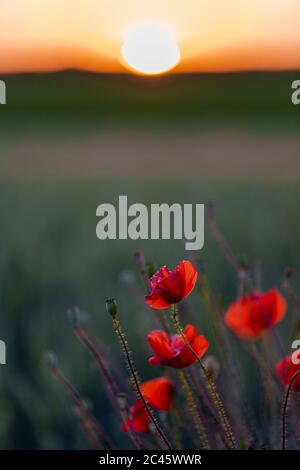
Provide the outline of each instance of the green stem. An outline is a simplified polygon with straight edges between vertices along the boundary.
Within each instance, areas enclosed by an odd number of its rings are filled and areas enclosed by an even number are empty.
[[[190,411],[194,421],[197,430],[200,437],[203,448],[207,450],[210,448],[207,436],[205,432],[198,412],[196,403],[192,392],[186,379],[184,372],[180,368],[178,371],[180,381],[185,392],[187,399]]]
[[[120,322],[114,317],[112,317],[113,326],[121,344],[128,366],[131,376],[133,380],[133,384],[137,393],[143,404],[148,414],[149,418],[153,425],[157,433],[166,446],[168,450],[173,450],[167,438],[161,429],[159,425],[141,391],[139,379],[137,374],[125,336],[121,328]]]
[[[231,449],[237,449],[236,444],[234,436],[222,402],[220,397],[218,393],[213,379],[207,371],[198,355],[192,347],[186,338],[182,327],[179,320],[177,312],[176,304],[173,304],[172,312],[172,316],[174,324],[176,330],[182,337],[186,345],[190,351],[195,357],[200,365],[202,371],[205,377],[212,400],[216,408],[217,413],[220,421],[224,430],[229,445]]]

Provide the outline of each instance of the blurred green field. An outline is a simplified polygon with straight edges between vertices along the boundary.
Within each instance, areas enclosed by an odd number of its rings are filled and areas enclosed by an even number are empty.
[[[60,131],[77,127],[77,132],[95,131],[104,132],[114,129],[137,130],[150,129],[160,132],[197,132],[227,128],[252,129],[259,132],[279,130],[288,132],[299,131],[299,109],[291,103],[291,83],[300,77],[297,71],[279,73],[249,73],[168,75],[155,78],[140,77],[132,75],[104,75],[68,71],[52,74],[25,74],[4,76],[7,87],[7,105],[0,107],[0,129],[11,130],[26,130],[32,126],[37,130],[45,128]]]
[[[150,328],[151,321],[121,281],[124,270],[133,270],[141,290],[142,285],[133,266],[132,253],[140,248],[158,266],[166,264],[174,265],[187,255],[181,242],[154,241],[150,242],[114,241],[100,242],[96,237],[96,207],[103,202],[117,203],[118,195],[127,194],[130,202],[149,204],[159,202],[201,203],[210,200],[215,202],[218,222],[237,255],[246,255],[252,268],[258,259],[263,265],[263,288],[280,285],[284,268],[291,265],[296,269],[295,288],[299,285],[300,222],[299,217],[299,109],[290,105],[290,83],[298,74],[250,74],[215,76],[167,77],[152,81],[129,76],[110,77],[68,72],[46,76],[7,76],[8,105],[0,108],[1,167],[0,180],[0,338],[7,342],[7,365],[0,370],[0,448],[85,448],[86,444],[63,390],[53,382],[42,361],[44,351],[51,348],[57,352],[61,365],[83,395],[91,399],[97,416],[118,436],[118,424],[107,405],[100,380],[87,354],[73,336],[65,314],[68,306],[79,305],[87,314],[89,328],[99,339],[108,356],[119,362],[121,358],[104,306],[105,298],[117,297],[122,318],[141,375],[145,380],[158,372],[148,367],[144,332]],[[205,248],[198,254],[217,296],[222,296],[227,306],[236,296],[236,278],[206,230]],[[207,310],[194,293],[191,302],[197,313],[199,327],[215,345],[211,336]],[[290,346],[291,310],[279,329],[287,352]],[[253,375],[250,362],[245,359],[245,374],[250,382]],[[250,399],[256,403],[257,391],[251,385],[248,390]],[[129,446],[124,435],[119,442],[121,447]]]
[[[263,263],[264,288],[280,284],[284,268],[289,265],[299,270],[299,185],[295,183],[257,183],[182,181],[174,183],[115,178],[109,181],[92,180],[88,182],[48,181],[30,183],[1,184],[0,201],[1,233],[0,266],[0,332],[8,347],[8,365],[1,368],[0,405],[1,410],[0,447],[60,447],[85,447],[85,442],[69,408],[69,402],[64,393],[50,378],[42,362],[43,352],[49,348],[57,352],[62,366],[85,397],[91,398],[101,420],[117,432],[118,424],[107,408],[98,375],[86,353],[74,338],[65,315],[68,307],[76,304],[90,314],[89,327],[99,338],[109,357],[118,361],[122,360],[105,311],[104,300],[112,295],[118,299],[122,319],[142,377],[147,378],[158,372],[147,366],[147,349],[143,332],[149,330],[151,322],[138,303],[128,292],[128,287],[120,282],[120,272],[133,269],[132,254],[135,249],[143,249],[147,257],[158,265],[168,263],[172,266],[187,255],[180,242],[157,241],[153,242],[112,241],[102,242],[96,239],[95,232],[96,223],[95,208],[103,201],[117,202],[118,194],[128,194],[130,201],[156,202],[163,201],[200,202],[212,199],[216,200],[218,220],[236,254],[246,254],[252,266],[256,259]],[[222,295],[227,305],[236,295],[236,278],[207,232],[205,247],[199,254],[217,295]],[[206,307],[197,305],[198,326],[212,340]],[[284,344],[288,352],[291,327],[291,311],[279,329],[285,339]],[[249,394],[255,402],[255,391],[249,388]],[[129,445],[125,438],[122,445]],[[300,281],[297,275],[295,285]]]

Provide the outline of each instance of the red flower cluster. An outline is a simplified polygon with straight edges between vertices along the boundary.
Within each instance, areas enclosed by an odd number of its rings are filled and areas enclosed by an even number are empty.
[[[300,364],[294,364],[292,361],[292,355],[289,355],[283,359],[278,362],[275,367],[276,373],[279,379],[283,384],[288,385],[289,385],[294,375],[297,371],[300,371]],[[291,389],[295,391],[300,384],[300,373],[299,373],[294,380]]]
[[[141,392],[146,401],[150,404],[150,406],[160,411],[167,411],[171,408],[173,393],[173,384],[169,379],[162,377],[161,377],[144,382],[140,386]],[[138,399],[131,408],[129,417],[123,424],[121,429],[125,432],[131,430],[139,432],[149,432],[149,415],[141,399]]]
[[[235,332],[240,338],[247,339],[254,339],[268,330],[283,319],[286,313],[287,305],[285,300],[277,289],[274,288],[264,293],[256,292],[242,297],[230,306],[225,315],[225,324]]]
[[[165,266],[162,268],[150,278],[151,294],[146,296],[146,301],[149,306],[154,309],[161,310],[165,309],[176,303],[180,302],[184,297],[188,296],[195,286],[198,274],[192,262],[188,261],[181,261],[173,271],[171,271]]]
[[[155,355],[148,360],[151,365],[163,365],[179,369],[189,366],[195,363],[198,360],[188,347],[181,335],[176,334],[170,337],[162,330],[153,330],[148,336],[148,341],[155,354]],[[201,358],[208,349],[209,344],[204,335],[198,335],[196,328],[192,325],[186,325],[184,333],[186,339],[199,358]]]

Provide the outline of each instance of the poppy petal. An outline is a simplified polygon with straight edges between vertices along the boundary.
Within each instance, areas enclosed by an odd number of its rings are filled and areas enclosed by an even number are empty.
[[[198,274],[192,262],[190,261],[181,261],[178,266],[179,269],[184,280],[184,297],[188,295],[193,289],[197,280]]]
[[[200,335],[196,337],[191,344],[191,346],[199,358],[202,358],[209,346],[209,342],[208,341],[204,335]]]
[[[292,355],[289,355],[283,359],[278,362],[275,367],[276,373],[279,379],[283,384],[288,385],[289,385],[294,375],[297,371],[300,371],[300,364],[294,364],[292,361]],[[295,379],[292,385],[292,390],[297,390],[299,385],[300,385],[300,373]]]
[[[184,331],[184,335],[187,341],[190,342],[195,338],[197,334],[197,330],[196,327],[190,324],[187,324]]]
[[[163,310],[169,308],[172,304],[172,303],[168,301],[162,296],[161,291],[155,289],[151,294],[146,296],[145,299],[147,304],[152,308],[158,310]]]
[[[255,339],[282,320],[285,315],[287,307],[286,302],[277,289],[274,288],[264,293],[254,292],[239,299],[230,306],[226,312],[224,320],[226,325],[234,331],[237,335],[243,339]]]
[[[168,358],[172,357],[173,353],[169,337],[168,336],[164,331],[160,330],[155,330],[148,334],[148,340],[149,344],[152,349],[156,354],[158,356],[162,358]]]
[[[151,293],[145,297],[146,302],[150,307],[158,310],[162,310],[168,308],[173,304],[179,302],[193,290],[197,279],[198,274],[193,264],[189,261],[181,261],[172,272],[166,266],[162,267],[159,271],[152,276],[150,280]]]
[[[129,432],[131,429],[137,432],[141,432],[145,433],[149,431],[149,417],[147,412],[141,400],[137,400],[130,410],[130,416],[127,420],[122,423],[121,430],[124,432]]]
[[[162,411],[166,411],[170,409],[171,404],[173,395],[173,384],[168,378],[160,377],[143,383],[140,387],[141,391],[143,395],[150,405],[157,409]]]

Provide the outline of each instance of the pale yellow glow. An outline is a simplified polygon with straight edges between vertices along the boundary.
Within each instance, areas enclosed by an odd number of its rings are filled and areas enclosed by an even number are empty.
[[[181,58],[175,71],[182,72],[276,69],[300,69],[300,32],[299,28],[300,8],[300,0],[0,0],[1,23],[0,28],[0,72],[40,70],[56,70],[66,68],[75,68],[105,72],[125,72],[124,64],[120,60],[120,52],[124,43],[126,33],[135,25],[149,22],[165,25],[172,33],[180,50]]]
[[[176,66],[180,59],[180,51],[172,34],[164,25],[153,22],[145,22],[136,25],[129,30],[121,50],[122,57],[128,67],[137,72],[148,75],[155,75],[164,73],[170,70]]]

